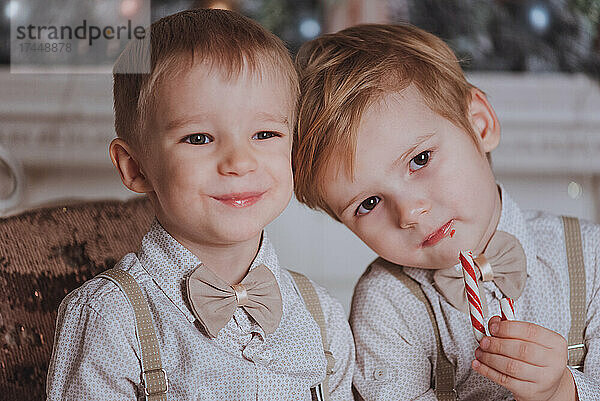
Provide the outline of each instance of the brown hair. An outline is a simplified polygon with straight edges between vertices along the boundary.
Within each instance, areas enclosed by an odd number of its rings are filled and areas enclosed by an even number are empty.
[[[177,74],[188,72],[196,62],[205,62],[210,67],[218,67],[228,78],[235,77],[247,68],[253,73],[261,74],[266,72],[278,74],[289,85],[291,104],[290,124],[295,120],[296,101],[298,92],[298,78],[289,52],[281,40],[254,21],[237,13],[225,10],[195,9],[180,12],[160,19],[151,25],[149,47],[139,40],[130,42],[118,59],[113,70],[113,85],[115,120],[115,129],[118,136],[139,150],[145,151],[143,136],[148,129],[147,122],[155,111],[155,99],[161,83]],[[139,65],[150,50],[149,73],[144,74],[126,72]]]
[[[293,146],[293,161],[296,198],[313,209],[321,209],[339,221],[335,213],[327,204],[324,198],[324,175],[334,163],[352,177],[357,138],[357,130],[363,113],[370,105],[390,92],[402,90],[413,83],[429,108],[468,133],[479,146],[468,116],[473,86],[467,82],[459,63],[453,52],[441,39],[412,25],[390,25],[368,24],[351,27],[333,34],[327,34],[304,44],[297,55],[296,66],[300,74],[300,95],[298,117]]]

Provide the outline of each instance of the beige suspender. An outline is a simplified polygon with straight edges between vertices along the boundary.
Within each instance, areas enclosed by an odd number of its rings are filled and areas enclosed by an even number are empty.
[[[98,276],[108,279],[115,283],[122,291],[126,296],[134,311],[136,326],[136,334],[140,346],[142,366],[142,379],[147,401],[167,401],[168,381],[165,371],[162,366],[159,346],[148,305],[135,279],[128,273],[120,269],[113,268],[106,271]]]
[[[439,401],[454,401],[458,398],[455,388],[455,372],[454,367],[448,359],[443,351],[438,325],[431,305],[428,299],[425,295],[420,285],[406,274],[400,266],[386,264],[387,270],[403,283],[412,293],[416,297],[424,304],[430,317],[433,328],[436,341],[437,355],[435,370],[435,380],[434,387],[436,396]]]
[[[586,284],[580,225],[578,219],[570,217],[563,216],[564,231],[568,265],[569,269],[570,294],[571,325],[568,337],[568,364],[571,368],[582,370],[586,351],[583,334],[585,329],[586,311]]]
[[[320,328],[324,353],[327,361],[326,376],[321,386],[316,386],[315,390],[311,389],[313,400],[322,401],[329,400],[329,389],[328,385],[329,377],[333,372],[335,361],[333,354],[329,350],[327,343],[327,334],[324,316],[318,296],[312,284],[306,276],[296,272],[288,270],[293,279],[300,294],[304,301],[306,306],[313,318]]]

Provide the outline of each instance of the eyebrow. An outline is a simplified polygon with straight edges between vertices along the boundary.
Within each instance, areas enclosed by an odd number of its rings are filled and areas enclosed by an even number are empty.
[[[185,116],[178,118],[176,118],[167,124],[165,130],[168,131],[193,123],[199,123],[208,119],[213,115],[209,113],[200,113],[190,116]],[[255,114],[256,118],[263,122],[272,122],[288,126],[289,121],[287,116],[275,115],[270,113],[264,112],[259,112]]]
[[[256,117],[265,122],[273,122],[285,125],[289,125],[289,121],[287,116],[277,115],[265,112],[258,112],[257,114],[256,112]]]
[[[431,133],[423,135],[422,135],[418,137],[414,144],[412,145],[395,160],[390,166],[388,170],[389,171],[391,170],[401,162],[407,158],[414,150],[424,142],[428,140],[432,137],[433,137],[435,133]]]
[[[166,131],[174,130],[173,129],[188,125],[188,124],[201,122],[209,118],[212,115],[205,113],[200,113],[190,116],[186,116],[180,117],[170,121],[165,128]]]
[[[340,216],[357,200],[364,195],[361,193],[359,193],[350,200],[341,210],[338,214]]]
[[[424,142],[428,140],[436,134],[434,133],[430,133],[419,136],[413,145],[412,145],[395,160],[390,166],[388,171],[392,169],[402,161],[409,155],[419,146]],[[338,214],[340,216],[355,202],[360,198],[364,196],[362,192],[356,195],[348,202],[345,205]]]

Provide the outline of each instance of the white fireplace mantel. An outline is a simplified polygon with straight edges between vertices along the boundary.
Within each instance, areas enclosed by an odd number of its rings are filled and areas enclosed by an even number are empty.
[[[470,77],[472,82],[486,92],[499,117],[502,129],[502,137],[500,145],[493,153],[494,168],[497,173],[520,173],[525,171],[540,174],[570,173],[593,174],[600,174],[600,111],[600,82],[594,81],[582,75],[548,74],[474,74]]]
[[[571,171],[581,173],[600,174],[600,84],[582,75],[542,74],[474,73],[469,77],[472,82],[486,92],[500,119],[502,128],[502,138],[500,146],[493,154],[495,170],[499,173],[529,171],[541,174]],[[11,74],[6,70],[0,70],[0,85],[3,89],[0,107],[0,144],[9,149],[13,156],[27,166],[75,167],[96,168],[110,167],[107,151],[108,144],[114,135],[111,92],[112,84],[110,75],[51,75]]]
[[[97,75],[19,74],[11,74],[6,70],[0,70],[0,85],[3,89],[0,107],[0,144],[9,149],[15,157],[27,166],[46,167],[92,167],[102,168],[110,165],[107,153],[107,145],[114,136],[112,104],[112,78],[109,74]]]

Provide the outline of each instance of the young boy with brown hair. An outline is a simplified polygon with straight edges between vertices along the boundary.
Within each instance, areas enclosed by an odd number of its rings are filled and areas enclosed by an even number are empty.
[[[48,375],[47,395],[49,400],[135,400],[270,400],[350,399],[354,359],[352,336],[341,305],[321,287],[281,267],[264,228],[283,211],[292,196],[291,143],[298,89],[297,75],[287,49],[280,40],[257,23],[238,14],[221,10],[190,10],[163,18],[151,25],[151,70],[149,74],[114,73],[115,126],[118,137],[110,144],[110,156],[125,186],[133,191],[147,194],[157,215],[137,254],[128,254],[113,269],[89,281],[66,297],[59,310],[53,354]],[[120,67],[140,61],[140,49],[130,45],[116,63]]]
[[[410,25],[362,25],[325,35],[303,45],[296,60],[300,73],[301,98],[293,152],[296,198],[342,222],[381,257],[371,264],[355,288],[350,319],[357,350],[357,368],[353,381],[360,399],[372,400],[547,400],[599,400],[600,392],[600,226],[570,218],[562,219],[543,212],[523,212],[496,180],[486,156],[500,141],[500,124],[484,93],[467,82],[453,52],[437,37]],[[504,296],[515,299],[516,321],[501,321],[497,316],[486,321],[490,332],[478,344],[472,332],[458,252],[471,250],[478,264],[479,289],[484,316],[500,315],[500,301]]]

